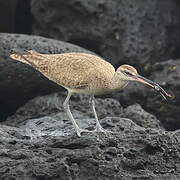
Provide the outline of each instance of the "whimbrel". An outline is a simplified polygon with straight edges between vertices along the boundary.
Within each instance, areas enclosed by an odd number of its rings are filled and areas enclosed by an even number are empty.
[[[110,63],[99,57],[91,54],[81,53],[75,53],[53,54],[41,54],[35,51],[30,50],[25,53],[14,53],[10,55],[12,58],[27,64],[31,66],[39,71],[49,79],[62,86],[69,92],[63,104],[65,111],[72,123],[79,137],[82,132],[89,132],[88,130],[82,129],[78,126],[74,118],[73,117],[69,107],[69,99],[73,93],[85,94],[89,94],[91,98],[92,109],[95,117],[96,123],[96,127],[95,131],[99,131],[104,132],[104,130],[100,124],[96,113],[95,106],[94,95],[99,95],[119,90],[123,88],[127,85],[129,81],[136,81],[147,85],[159,91],[161,95],[165,98],[170,95],[165,92],[159,85],[143,77],[138,74],[135,68],[129,65],[121,65],[115,72],[115,69]]]

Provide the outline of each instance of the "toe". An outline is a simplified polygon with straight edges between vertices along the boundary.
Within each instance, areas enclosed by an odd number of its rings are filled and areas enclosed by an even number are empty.
[[[88,133],[92,133],[92,131],[84,129],[79,129],[77,130],[77,134],[80,138],[81,137],[81,133],[85,133],[83,132]]]
[[[111,133],[111,131],[109,131],[101,127],[95,127],[97,128],[93,131],[98,132],[107,133]]]

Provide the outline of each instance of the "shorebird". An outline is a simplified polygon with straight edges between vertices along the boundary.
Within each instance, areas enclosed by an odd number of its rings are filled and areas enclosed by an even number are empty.
[[[115,72],[115,69],[110,63],[99,57],[95,55],[83,53],[74,53],[52,54],[42,54],[32,50],[23,53],[15,52],[9,56],[14,59],[27,64],[31,66],[39,71],[50,80],[51,80],[67,89],[68,94],[63,104],[63,106],[67,115],[71,121],[75,129],[78,136],[81,136],[81,132],[89,132],[89,130],[79,128],[70,110],[69,106],[69,102],[70,98],[73,93],[86,94],[90,95],[90,100],[92,105],[92,109],[95,117],[96,122],[96,126],[95,131],[105,132],[105,131],[100,124],[98,118],[95,108],[95,104],[94,95],[99,95],[108,93],[119,90],[123,88],[131,81],[136,81],[142,83],[151,87],[159,91],[162,96],[166,99],[166,96],[171,96],[163,90],[158,84],[138,74],[137,70],[133,66],[127,65],[121,65]]]

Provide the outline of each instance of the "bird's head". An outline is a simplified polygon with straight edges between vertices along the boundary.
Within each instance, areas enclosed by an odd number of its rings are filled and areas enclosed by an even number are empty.
[[[128,65],[121,65],[117,70],[117,72],[121,78],[121,80],[127,81],[131,81],[135,80],[135,78],[138,74],[137,70],[132,66]]]
[[[128,65],[121,65],[117,70],[117,72],[119,75],[121,79],[121,80],[128,81],[136,81],[141,83],[147,85],[156,90],[166,99],[166,96],[172,97],[171,95],[165,92],[165,90],[156,83],[138,74],[137,70],[132,66]]]

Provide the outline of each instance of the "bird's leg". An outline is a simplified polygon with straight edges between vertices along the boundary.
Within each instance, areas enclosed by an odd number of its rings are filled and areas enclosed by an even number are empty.
[[[90,95],[90,100],[92,107],[93,112],[95,117],[96,123],[96,127],[95,131],[100,132],[106,132],[106,131],[101,125],[99,122],[95,108],[95,99],[93,95],[91,97]]]
[[[65,110],[65,111],[72,123],[75,129],[78,136],[80,137],[82,132],[90,132],[87,130],[80,129],[75,120],[76,119],[74,119],[69,107],[69,100],[72,94],[72,93],[68,91],[68,94],[63,104],[63,106]]]

